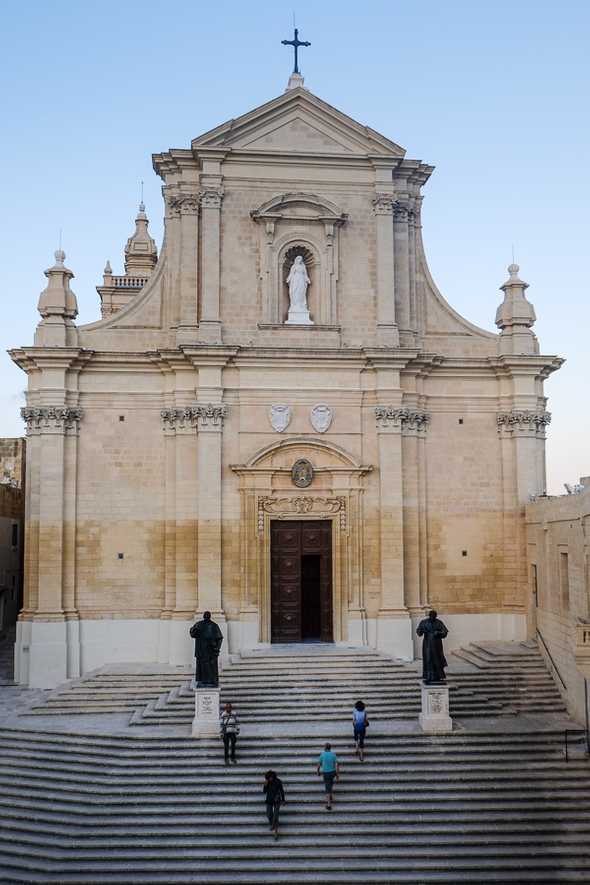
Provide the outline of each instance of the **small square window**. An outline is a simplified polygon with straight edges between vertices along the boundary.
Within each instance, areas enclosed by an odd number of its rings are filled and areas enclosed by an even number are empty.
[[[463,425],[464,421],[463,418],[459,418],[458,421],[459,424],[462,425]]]
[[[463,557],[467,557],[468,553],[468,551],[466,550],[462,550],[462,555]]]
[[[125,420],[125,416],[123,415],[119,415],[119,422],[124,422]]]
[[[117,558],[120,560],[123,560],[124,558],[124,553],[120,552],[117,554]]]

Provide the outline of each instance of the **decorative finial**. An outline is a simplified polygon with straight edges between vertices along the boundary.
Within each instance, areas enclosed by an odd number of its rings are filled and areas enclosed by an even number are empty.
[[[56,266],[63,267],[65,261],[66,255],[64,251],[60,247],[58,250],[56,250],[54,254],[56,262]],[[60,238],[61,241],[61,235]]]
[[[510,279],[517,279],[520,268],[519,265],[513,262],[509,265],[507,269],[510,275]]]
[[[312,44],[307,41],[300,41],[298,37],[298,29],[294,27],[294,40],[281,40],[282,45],[291,45],[294,49],[294,66],[292,74],[295,75],[300,75],[298,64],[298,48],[301,46],[309,46]]]
[[[103,271],[104,275],[112,275],[112,268],[109,260],[107,260]]]
[[[135,232],[127,241],[125,249],[125,271],[127,275],[143,276],[148,277],[157,263],[157,250],[155,242],[149,234],[148,229],[149,222],[145,210],[145,205],[142,199],[139,205],[138,213],[135,219]]]

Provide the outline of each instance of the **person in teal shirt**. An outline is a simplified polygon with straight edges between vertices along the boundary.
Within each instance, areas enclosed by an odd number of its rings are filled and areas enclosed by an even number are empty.
[[[326,743],[324,750],[320,755],[317,767],[317,772],[318,776],[323,775],[325,794],[326,792],[326,809],[331,810],[333,798],[333,787],[334,781],[338,782],[339,778],[339,763],[336,754],[332,751],[330,743]]]

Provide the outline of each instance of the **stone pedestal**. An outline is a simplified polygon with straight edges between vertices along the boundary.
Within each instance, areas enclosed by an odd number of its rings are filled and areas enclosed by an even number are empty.
[[[290,309],[288,313],[288,317],[284,324],[303,325],[312,325],[314,324],[310,317],[309,310],[306,309],[302,310],[298,310]]]
[[[197,688],[195,691],[195,715],[192,725],[192,735],[195,737],[206,737],[217,736],[219,732],[220,706],[220,693],[218,688]]]
[[[424,732],[434,734],[448,733],[452,731],[452,720],[449,714],[449,688],[443,684],[435,684],[427,685],[421,682],[421,713],[419,717],[420,726]]]

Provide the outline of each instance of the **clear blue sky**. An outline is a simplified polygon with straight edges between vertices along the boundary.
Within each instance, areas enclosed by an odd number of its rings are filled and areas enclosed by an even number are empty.
[[[549,489],[554,492],[590,471],[590,413],[587,390],[589,327],[588,270],[590,186],[588,173],[590,140],[588,48],[590,35],[590,4],[581,0],[466,2],[344,2],[323,4],[302,0],[296,4],[297,25],[312,47],[301,50],[301,64],[308,88],[352,117],[375,128],[437,168],[425,190],[424,235],[431,270],[445,297],[468,319],[491,330],[513,244],[539,318],[536,327],[543,353],[565,355],[568,363],[546,384],[553,416],[548,445]],[[21,435],[20,409],[25,378],[4,352],[10,346],[32,343],[38,297],[61,229],[80,309],[80,322],[96,320],[100,307],[95,289],[107,257],[120,273],[123,245],[131,232],[142,178],[152,233],[160,243],[162,232],[160,183],[151,169],[151,153],[170,147],[186,147],[193,137],[282,93],[290,70],[291,53],[279,40],[291,36],[293,2],[176,2],[168,6],[152,1],[34,2],[3,5],[0,92],[2,115],[0,154],[3,170],[0,293],[0,436]]]

